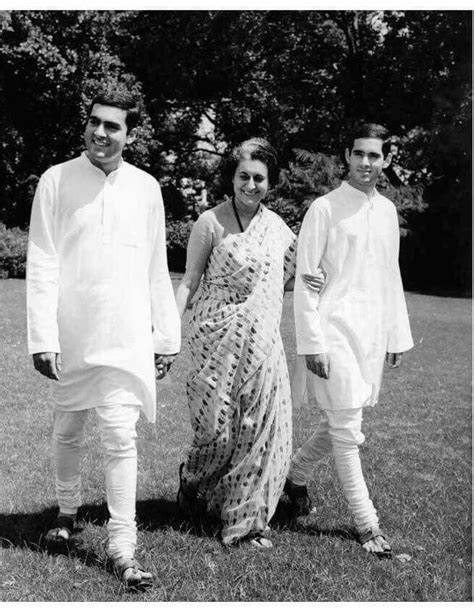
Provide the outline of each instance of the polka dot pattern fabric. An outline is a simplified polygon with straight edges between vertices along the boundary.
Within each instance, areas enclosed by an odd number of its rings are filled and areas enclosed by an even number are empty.
[[[211,252],[199,295],[193,306],[189,343],[194,367],[189,373],[187,389],[191,420],[194,437],[182,475],[184,485],[196,490],[207,502],[208,510],[222,519],[222,540],[229,545],[251,532],[264,530],[275,511],[289,466],[291,451],[291,405],[288,372],[279,329],[285,282],[294,275],[296,254],[296,237],[275,213],[262,207],[244,233],[227,235]]]

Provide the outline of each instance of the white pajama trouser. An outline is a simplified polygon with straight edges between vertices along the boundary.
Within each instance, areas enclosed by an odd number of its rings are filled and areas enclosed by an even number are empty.
[[[123,557],[134,557],[137,535],[135,516],[136,508],[137,463],[136,436],[136,425],[139,415],[139,407],[135,405],[114,405],[95,407],[98,421],[101,441],[105,452],[105,473],[107,504],[110,516],[107,526],[108,533],[107,554],[116,559]],[[84,426],[89,410],[73,411],[56,411],[54,419],[53,440],[56,462],[56,491],[60,513],[75,514],[82,503],[81,492],[81,468],[83,433]]]
[[[357,529],[360,534],[378,526],[378,520],[377,513],[370,498],[363,474],[358,447],[366,440],[361,430],[363,413],[362,409],[350,410],[322,410],[322,418],[316,431],[303,445],[297,452],[292,461],[288,477],[290,481],[297,485],[304,485],[308,482],[317,462],[332,451],[335,463],[336,470]]]

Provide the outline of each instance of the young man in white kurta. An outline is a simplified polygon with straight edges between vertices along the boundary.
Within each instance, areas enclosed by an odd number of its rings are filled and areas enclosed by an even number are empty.
[[[345,151],[349,167],[349,181],[312,203],[304,219],[299,237],[294,302],[298,364],[293,387],[295,405],[305,400],[321,409],[323,416],[319,428],[294,456],[289,475],[290,485],[305,486],[317,461],[332,450],[340,480],[360,534],[378,532],[378,519],[362,475],[358,447],[365,440],[361,431],[362,409],[377,404],[385,356],[390,365],[397,367],[402,353],[413,346],[398,262],[399,236],[397,213],[393,204],[375,189],[377,179],[383,168],[390,164],[390,155],[385,156],[379,132],[366,129],[355,135],[352,148]],[[309,291],[302,281],[301,274],[313,272],[318,267],[322,267],[327,275],[326,284],[320,295]],[[377,535],[363,547],[372,552],[381,553],[390,549],[384,538]]]
[[[141,410],[152,423],[155,419],[155,353],[157,369],[164,374],[180,347],[180,320],[167,267],[164,208],[159,185],[153,177],[121,159],[122,148],[134,138],[127,124],[127,110],[114,105],[114,98],[99,98],[92,106],[85,134],[86,151],[79,157],[50,168],[40,178],[33,204],[29,238],[27,285],[29,353],[33,354],[36,369],[54,380],[55,419],[54,438],[57,461],[57,491],[60,514],[74,516],[81,503],[80,483],[80,451],[84,421],[88,410],[95,407],[106,456],[106,489],[110,514],[108,552],[112,558],[133,558],[136,544],[135,501],[137,472],[135,438],[135,424]]]

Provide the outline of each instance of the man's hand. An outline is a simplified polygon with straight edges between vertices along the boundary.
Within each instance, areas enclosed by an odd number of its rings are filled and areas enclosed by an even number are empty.
[[[33,361],[35,369],[43,375],[54,380],[59,380],[59,375],[61,371],[61,357],[60,353],[48,352],[39,353],[33,354]]]
[[[391,368],[396,368],[400,366],[402,355],[404,353],[391,353],[387,352],[386,354],[386,358],[385,358],[387,365]]]
[[[155,360],[156,378],[161,379],[165,376],[175,359],[178,353],[174,354],[168,355],[155,354]]]
[[[319,377],[326,379],[330,378],[329,377],[330,371],[330,359],[328,353],[317,354],[305,355],[306,365],[308,369]]]
[[[314,275],[306,273],[301,274],[301,277],[305,285],[315,292],[319,293],[322,288],[325,284],[326,276],[321,268],[316,268],[316,274]]]

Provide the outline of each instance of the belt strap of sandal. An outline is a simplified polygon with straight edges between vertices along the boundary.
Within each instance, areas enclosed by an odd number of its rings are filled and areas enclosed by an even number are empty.
[[[359,543],[364,544],[369,541],[378,536],[386,537],[382,530],[378,527],[374,527],[365,532],[361,534],[359,534]]]

